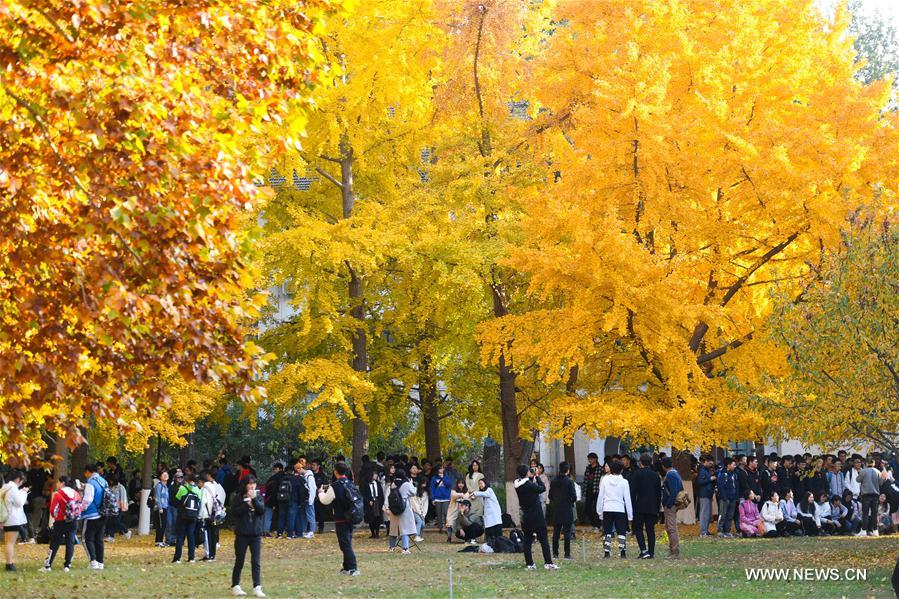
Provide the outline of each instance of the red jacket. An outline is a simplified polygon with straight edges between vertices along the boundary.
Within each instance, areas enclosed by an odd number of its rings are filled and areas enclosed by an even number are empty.
[[[49,511],[50,517],[56,522],[61,522],[66,520],[66,503],[74,498],[80,500],[79,494],[73,489],[66,486],[53,494],[51,500]]]

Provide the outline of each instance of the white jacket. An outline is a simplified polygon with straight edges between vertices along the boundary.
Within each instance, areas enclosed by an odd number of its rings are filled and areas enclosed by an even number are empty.
[[[596,508],[598,513],[609,512],[614,512],[625,513],[628,520],[633,520],[633,514],[629,483],[623,476],[619,475],[610,474],[602,477],[598,494]]]
[[[860,472],[853,467],[849,471],[845,476],[844,483],[844,487],[852,492],[854,498],[858,498],[860,491],[860,483],[858,479]]]
[[[206,482],[201,489],[201,503],[198,518],[201,520],[211,519],[214,505],[215,490],[212,483]]]
[[[784,516],[779,504],[775,504],[770,501],[766,501],[763,506],[760,514],[765,526],[766,533],[776,530],[776,524],[783,520]]]
[[[19,526],[27,523],[24,507],[27,500],[27,493],[20,488],[15,482],[11,481],[5,484],[0,491],[0,500],[4,501],[8,514],[7,519],[2,526]]]
[[[493,489],[489,487],[484,491],[475,491],[474,495],[482,499],[484,504],[484,527],[488,528],[502,523],[502,511],[500,505]]]
[[[317,491],[317,486],[315,480],[314,473],[310,470],[306,470],[304,477],[308,492],[308,499],[307,501],[308,505],[314,505],[316,497]]]

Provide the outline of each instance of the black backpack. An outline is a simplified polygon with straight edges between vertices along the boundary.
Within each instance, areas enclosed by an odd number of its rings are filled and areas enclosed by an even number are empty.
[[[495,553],[515,553],[515,543],[504,537],[500,536],[494,538],[489,542]]]
[[[343,482],[346,493],[346,497],[345,516],[349,524],[354,525],[360,524],[364,518],[364,502],[359,490],[353,482],[347,479]]]
[[[298,502],[300,506],[307,504],[309,499],[309,491],[305,475],[299,478],[301,481],[299,491],[299,500]]]
[[[289,502],[291,495],[291,484],[290,480],[285,477],[280,483],[278,487],[277,494],[277,501],[284,503]]]
[[[113,518],[117,516],[120,511],[118,502],[112,491],[107,487],[103,489],[103,495],[98,512],[103,518]]]
[[[402,514],[406,509],[406,505],[405,501],[401,495],[398,487],[394,487],[390,492],[388,496],[388,508],[393,515],[398,516]]]
[[[518,553],[523,552],[524,548],[524,536],[521,530],[517,529],[514,529],[509,532],[509,539],[513,546],[513,552]]]
[[[183,520],[194,521],[198,520],[200,508],[200,498],[194,493],[189,491],[184,497],[181,502],[181,507],[180,514]]]

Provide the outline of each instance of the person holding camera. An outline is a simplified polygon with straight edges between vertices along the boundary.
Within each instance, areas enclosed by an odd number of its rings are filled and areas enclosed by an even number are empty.
[[[257,489],[257,480],[254,475],[250,474],[240,480],[238,489],[232,504],[231,512],[235,519],[235,561],[232,573],[232,593],[235,597],[248,595],[240,586],[240,579],[246,556],[247,550],[251,552],[251,569],[253,584],[253,596],[258,597],[265,597],[261,585],[261,551],[265,512],[265,506],[261,495]]]
[[[532,544],[535,535],[540,543],[543,555],[545,569],[550,570],[558,569],[557,565],[553,563],[548,540],[546,520],[540,502],[540,495],[546,492],[546,488],[537,476],[536,468],[520,465],[517,470],[518,479],[514,480],[514,485],[522,514],[521,525],[524,538],[524,552],[527,570],[536,570],[532,555]]]

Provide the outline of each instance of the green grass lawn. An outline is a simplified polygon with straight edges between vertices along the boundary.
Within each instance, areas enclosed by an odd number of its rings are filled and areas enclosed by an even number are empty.
[[[449,597],[448,564],[453,563],[454,597],[604,597],[662,598],[841,597],[894,598],[889,581],[899,550],[899,537],[700,541],[690,527],[682,532],[682,560],[674,561],[661,558],[668,550],[659,547],[659,560],[637,561],[635,543],[629,541],[632,558],[602,560],[600,536],[581,531],[575,544],[574,561],[561,561],[561,570],[553,572],[540,569],[534,572],[525,571],[522,555],[459,554],[462,544],[447,545],[436,532],[427,532],[421,551],[406,556],[386,553],[386,540],[368,540],[368,531],[359,531],[354,541],[362,577],[339,576],[340,556],[333,533],[326,533],[311,540],[265,540],[263,548],[263,588],[269,597]],[[37,572],[47,549],[42,545],[17,546],[18,572],[0,576],[1,597],[22,598],[217,597],[229,596],[230,572],[233,560],[232,537],[224,536],[217,563],[170,565],[172,550],[153,547],[149,537],[107,544],[106,570],[88,571],[83,547],[76,547],[75,568],[64,574],[60,555],[52,573]],[[747,582],[744,571],[746,567],[777,567],[846,568],[867,568],[867,581],[831,581]],[[243,577],[244,590],[251,588],[248,562]],[[582,560],[582,542],[588,558]]]

